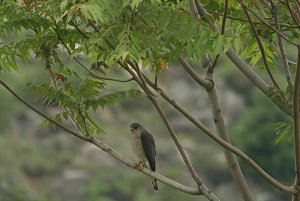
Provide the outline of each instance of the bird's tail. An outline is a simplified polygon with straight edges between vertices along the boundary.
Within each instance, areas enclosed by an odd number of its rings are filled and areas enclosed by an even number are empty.
[[[155,190],[158,190],[158,187],[156,179],[152,179],[152,183]]]

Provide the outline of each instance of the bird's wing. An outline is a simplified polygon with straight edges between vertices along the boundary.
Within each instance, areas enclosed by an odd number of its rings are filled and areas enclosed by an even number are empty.
[[[145,130],[141,132],[141,138],[142,146],[144,150],[145,154],[150,165],[151,170],[154,171],[156,170],[156,165],[155,158],[156,154],[154,138],[153,137],[150,133]]]

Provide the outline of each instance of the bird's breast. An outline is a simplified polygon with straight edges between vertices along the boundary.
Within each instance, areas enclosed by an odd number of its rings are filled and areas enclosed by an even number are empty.
[[[137,157],[140,160],[144,162],[145,162],[146,158],[146,156],[144,150],[142,146],[141,138],[140,135],[134,134],[132,134],[130,135],[131,147],[134,153]]]

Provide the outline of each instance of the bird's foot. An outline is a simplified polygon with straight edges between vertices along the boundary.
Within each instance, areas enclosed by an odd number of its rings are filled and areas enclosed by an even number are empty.
[[[140,163],[134,163],[134,165],[135,169],[139,170],[139,171],[143,169],[145,166],[143,162],[141,161],[138,162]]]

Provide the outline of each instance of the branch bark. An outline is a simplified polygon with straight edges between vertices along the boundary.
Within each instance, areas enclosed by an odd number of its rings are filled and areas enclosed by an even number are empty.
[[[200,85],[205,88],[209,88],[213,87],[213,83],[210,81],[206,79],[204,79],[197,75],[197,74],[187,61],[181,56],[179,59],[179,61],[184,68],[196,82]]]

